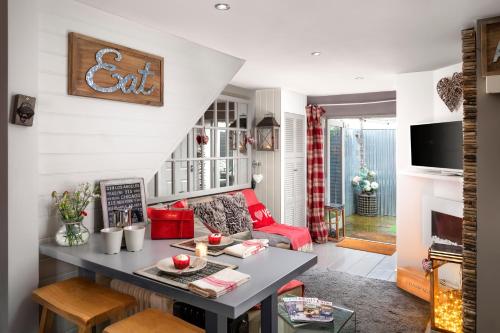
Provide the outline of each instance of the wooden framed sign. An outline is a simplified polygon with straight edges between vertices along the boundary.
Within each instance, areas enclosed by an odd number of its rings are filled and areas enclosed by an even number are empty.
[[[147,220],[146,201],[144,178],[130,178],[126,179],[104,180],[100,182],[101,199],[104,223],[104,228],[116,226],[116,214],[123,212],[126,210],[131,210],[132,218],[132,224],[145,224]]]
[[[163,106],[163,58],[116,44],[103,41],[76,33],[70,31],[69,35],[68,64],[68,94],[73,95],[107,99],[119,101],[157,106]]]
[[[500,75],[500,17],[496,17],[478,21],[479,23],[481,52],[481,72],[483,76]]]

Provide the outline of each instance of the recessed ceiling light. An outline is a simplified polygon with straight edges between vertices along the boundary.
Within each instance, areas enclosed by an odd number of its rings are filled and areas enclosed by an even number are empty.
[[[317,56],[321,55],[321,52],[317,51],[315,51],[310,54],[313,56]]]
[[[356,80],[362,80],[365,78],[360,76],[359,76],[354,78]]]
[[[218,10],[225,11],[229,10],[230,9],[230,5],[226,3],[216,3],[214,7]]]

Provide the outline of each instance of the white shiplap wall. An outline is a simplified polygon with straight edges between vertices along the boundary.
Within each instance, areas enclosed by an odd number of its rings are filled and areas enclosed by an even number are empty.
[[[143,177],[148,181],[212,101],[223,89],[243,64],[243,60],[222,53],[152,29],[73,1],[44,0],[39,2],[39,71],[37,108],[39,167],[39,238],[43,240],[53,236],[59,225],[50,201],[51,190],[62,191],[82,182],[95,182],[102,179],[128,177]],[[165,107],[155,107],[67,95],[67,33],[74,31],[164,57],[165,78],[164,85]],[[40,258],[40,284],[48,283],[64,275],[73,274],[73,268],[46,258]],[[91,230],[100,218],[94,207],[90,207],[86,223]]]
[[[256,90],[255,103],[256,125],[267,113],[272,113],[281,126],[280,131],[280,150],[273,152],[269,152],[255,151],[254,160],[262,163],[260,169],[264,177],[263,181],[256,186],[256,193],[258,197],[270,210],[273,216],[277,222],[283,222],[284,198],[283,193],[284,189],[283,174],[284,176],[284,158],[285,136],[286,126],[284,122],[284,116],[285,112],[297,114],[301,115],[305,115],[305,108],[307,101],[306,96],[285,89],[277,88],[271,89]]]
[[[260,173],[262,173],[264,177],[261,183],[257,184],[256,189],[256,193],[259,200],[265,204],[277,222],[281,222],[281,146],[279,150],[272,152],[255,150],[254,159],[262,164],[259,168],[254,169],[254,173],[260,169]],[[264,89],[256,91],[255,102],[255,123],[258,124],[266,114],[273,114],[277,122],[281,124],[281,89]]]

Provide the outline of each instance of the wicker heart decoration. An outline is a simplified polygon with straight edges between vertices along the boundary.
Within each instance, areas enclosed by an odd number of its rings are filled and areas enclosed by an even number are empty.
[[[457,72],[450,78],[446,77],[441,79],[437,84],[437,92],[440,97],[446,105],[450,111],[454,111],[458,109],[463,96],[463,74]]]

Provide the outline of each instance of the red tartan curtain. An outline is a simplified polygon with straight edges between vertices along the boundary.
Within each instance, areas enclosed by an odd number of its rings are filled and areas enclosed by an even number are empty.
[[[316,105],[308,105],[306,108],[307,124],[307,215],[308,226],[313,240],[319,243],[325,243],[328,239],[328,230],[324,221],[324,200],[325,184],[324,173],[323,124],[322,119],[325,112],[323,108]]]

